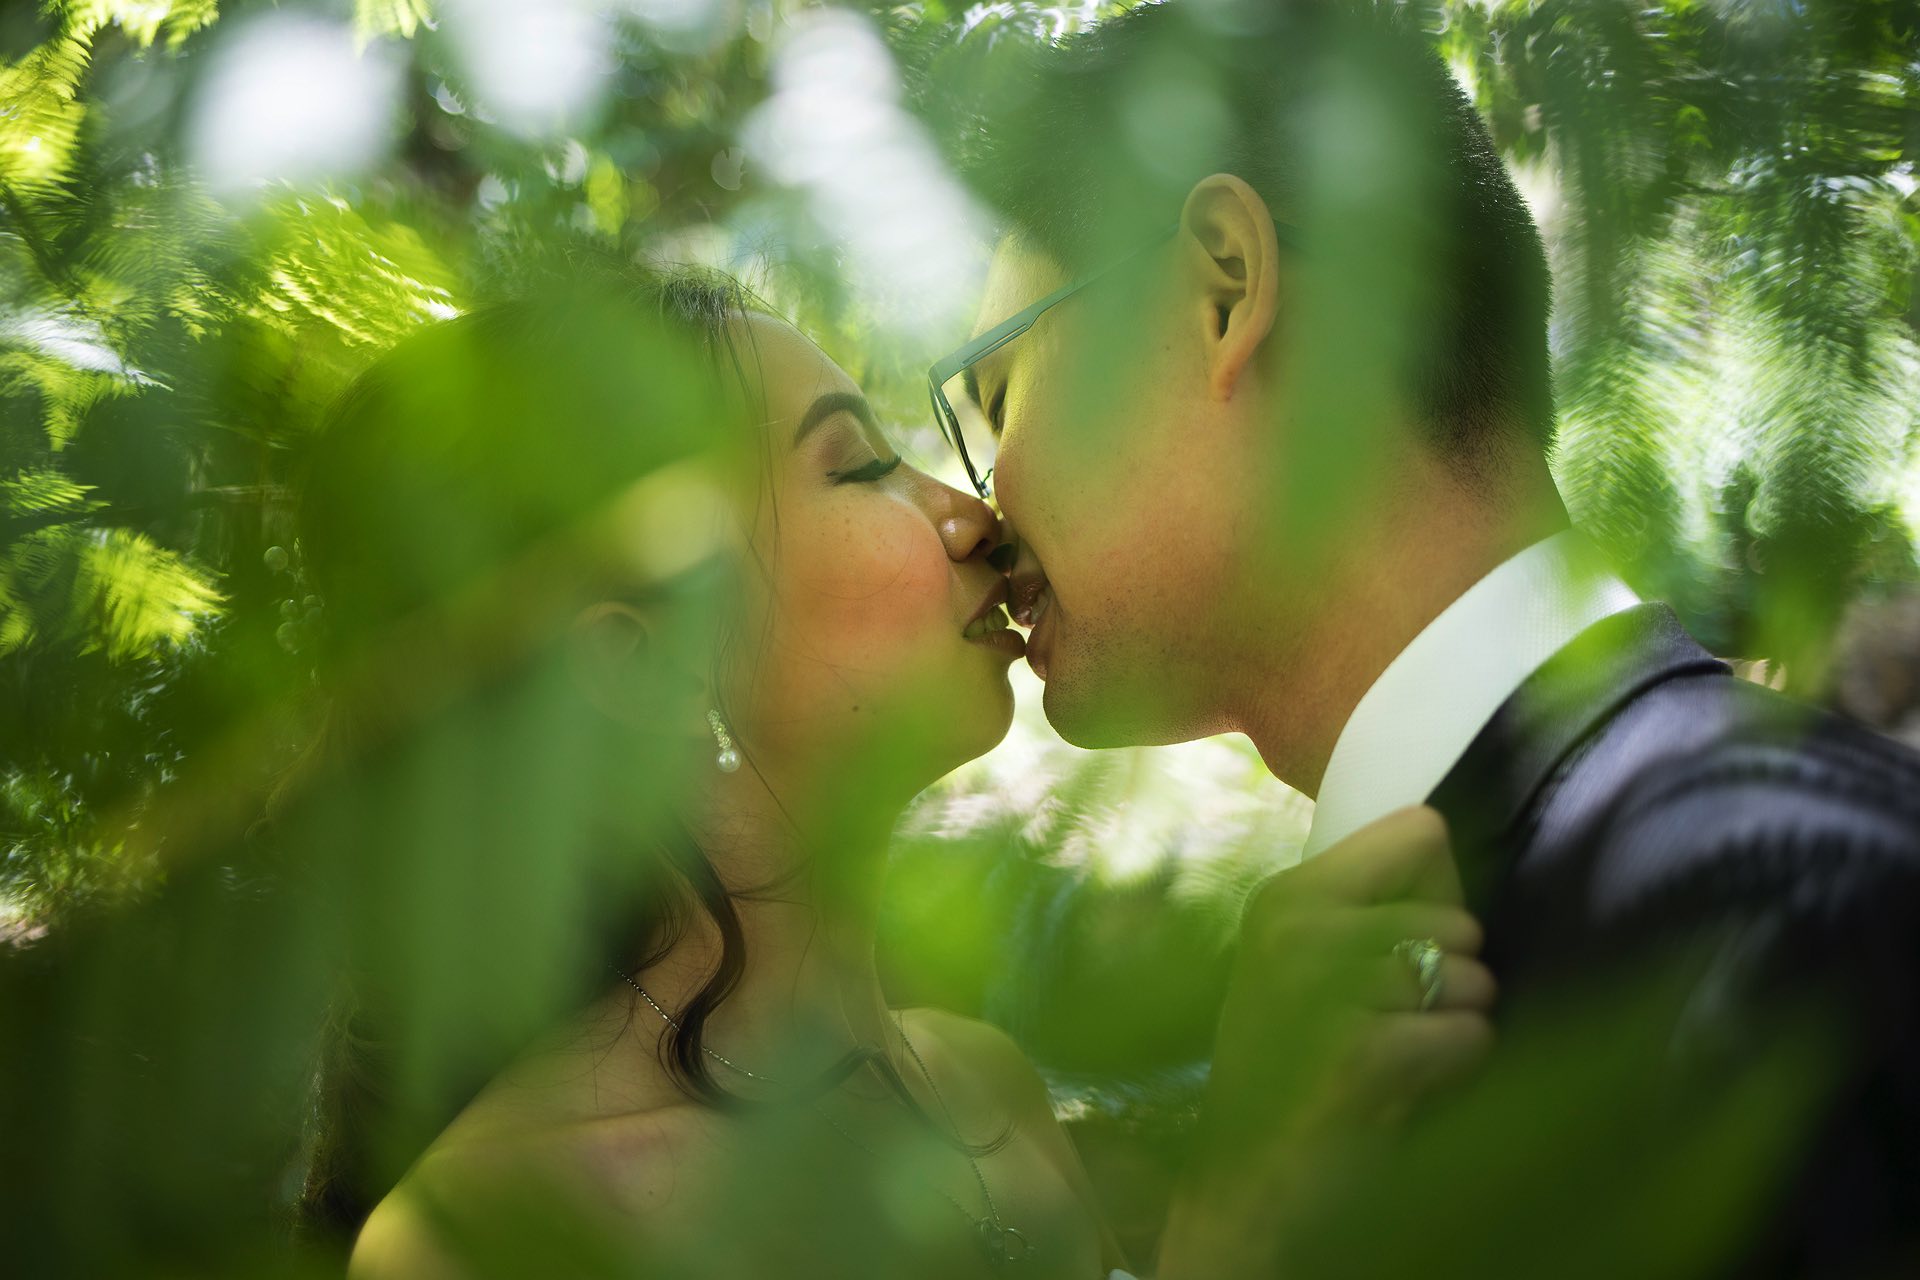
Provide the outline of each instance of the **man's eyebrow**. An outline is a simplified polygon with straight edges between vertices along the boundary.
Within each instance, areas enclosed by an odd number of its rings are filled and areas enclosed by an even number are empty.
[[[974,367],[970,365],[963,372],[963,383],[967,396],[972,403],[984,411],[977,374]]]
[[[797,426],[793,442],[796,447],[812,430],[831,417],[843,412],[852,416],[868,431],[878,431],[878,425],[868,401],[862,395],[841,391],[822,394],[808,408]]]

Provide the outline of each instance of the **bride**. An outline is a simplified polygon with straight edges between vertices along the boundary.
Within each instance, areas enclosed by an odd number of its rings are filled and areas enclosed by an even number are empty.
[[[685,396],[591,395],[608,373],[570,333],[595,309],[511,303],[437,325],[392,353],[342,402],[312,472],[303,542],[332,617],[383,591],[405,613],[408,546],[367,550],[381,535],[359,527],[363,476],[389,463],[410,433],[441,432],[467,469],[501,437],[489,424],[422,422],[416,400],[434,351],[459,346],[467,401],[522,405],[526,369],[569,401],[534,407],[557,418],[613,408],[605,457],[566,457],[579,421],[515,469],[588,468],[609,493],[650,483],[621,442],[704,429],[718,434],[721,558],[734,567],[731,603],[690,646],[658,592],[625,588],[605,564],[660,549],[601,545],[543,561],[542,590],[563,609],[567,679],[557,696],[635,743],[624,788],[618,760],[574,788],[583,804],[619,809],[639,783],[676,797],[661,827],[681,834],[628,856],[649,862],[648,891],[599,956],[583,993],[472,1096],[364,1220],[350,1255],[354,1277],[513,1275],[1047,1277],[1093,1280],[1129,1267],[1036,1071],[1000,1030],[934,1009],[891,1009],[875,963],[876,913],[890,828],[917,792],[1000,741],[1013,715],[1007,670],[1024,652],[1006,612],[1005,531],[990,508],[905,462],[856,384],[811,341],[722,278],[680,277],[623,287],[617,304],[694,352],[723,409],[690,410]],[[1439,1002],[1452,1022],[1423,1024],[1425,1064],[1378,1050],[1421,998],[1368,909],[1316,911],[1357,879],[1312,865],[1281,877],[1291,890],[1243,958],[1216,1065],[1200,1162],[1168,1233],[1159,1275],[1225,1276],[1272,1255],[1283,1214],[1247,1188],[1292,1186],[1319,1133],[1432,1082],[1434,1062],[1472,1058],[1491,988],[1470,958],[1478,931],[1445,893],[1393,921],[1447,947]],[[1318,1075],[1298,1069],[1311,1000],[1288,1000],[1264,983],[1278,956],[1293,976],[1344,967],[1343,997],[1394,1016],[1344,1021]],[[1362,858],[1444,860],[1444,847],[1418,822]],[[522,516],[509,493],[495,505],[503,525]],[[1284,923],[1314,919],[1310,947]]]

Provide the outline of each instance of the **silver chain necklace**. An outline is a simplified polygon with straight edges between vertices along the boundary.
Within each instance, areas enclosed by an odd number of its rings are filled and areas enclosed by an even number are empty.
[[[677,1033],[681,1030],[680,1024],[632,977],[616,966],[612,966],[615,972]],[[727,1058],[706,1045],[703,1040],[701,1049],[709,1057],[746,1078],[771,1086],[775,1083],[772,1079],[749,1070]]]
[[[904,1024],[896,1012],[895,1021],[900,1037],[936,1100],[956,1142],[960,1143],[988,1211],[986,1217],[979,1217],[948,1192],[929,1181],[926,1186],[954,1207],[967,1220],[986,1259],[996,1266],[1030,1260],[1036,1252],[1025,1234],[1003,1222],[976,1156],[967,1151],[952,1112],[927,1065],[904,1030]],[[881,1157],[873,1147],[858,1139],[817,1101],[812,1104],[814,1112],[846,1142],[878,1161]],[[668,1026],[678,1033],[682,1026],[630,975],[613,965],[615,971]],[[702,1053],[746,1078],[771,1085],[772,1079],[747,1069],[702,1043]]]

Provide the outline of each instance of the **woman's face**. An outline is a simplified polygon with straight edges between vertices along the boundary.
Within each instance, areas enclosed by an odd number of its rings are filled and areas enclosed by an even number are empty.
[[[859,389],[823,352],[786,322],[751,313],[737,322],[736,338],[748,370],[758,369],[765,412],[761,489],[749,505],[748,617],[734,648],[729,704],[737,734],[757,762],[794,767],[880,766],[916,788],[991,748],[1007,732],[1013,708],[1007,670],[1025,648],[1004,611],[1006,578],[986,560],[1003,539],[989,507],[907,465],[875,422]]]

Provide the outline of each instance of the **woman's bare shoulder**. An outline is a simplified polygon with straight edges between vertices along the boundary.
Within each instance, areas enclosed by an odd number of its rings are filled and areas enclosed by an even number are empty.
[[[1078,1198],[1100,1234],[1102,1257],[1108,1267],[1125,1267],[1125,1255],[1104,1216],[1101,1205],[1070,1138],[1055,1117],[1048,1088],[1032,1061],[1008,1033],[987,1023],[937,1009],[919,1008],[900,1010],[902,1028],[915,1044],[934,1045],[951,1066],[977,1079],[1024,1135],[1035,1143]]]
[[[989,1023],[936,1008],[918,1007],[898,1011],[904,1031],[916,1045],[935,1047],[941,1057],[982,1083],[1023,1121],[1037,1112],[1051,1121],[1051,1109],[1045,1084],[1027,1055],[1007,1032]]]
[[[355,1243],[348,1272],[352,1280],[384,1280],[388,1277],[465,1277],[474,1273],[461,1259],[485,1250],[487,1237],[511,1226],[519,1236],[570,1235],[576,1242],[601,1236],[614,1248],[640,1245],[667,1206],[686,1193],[721,1142],[712,1113],[689,1102],[642,1111],[547,1124],[526,1124],[517,1116],[466,1115],[422,1156],[399,1186],[376,1207]]]

